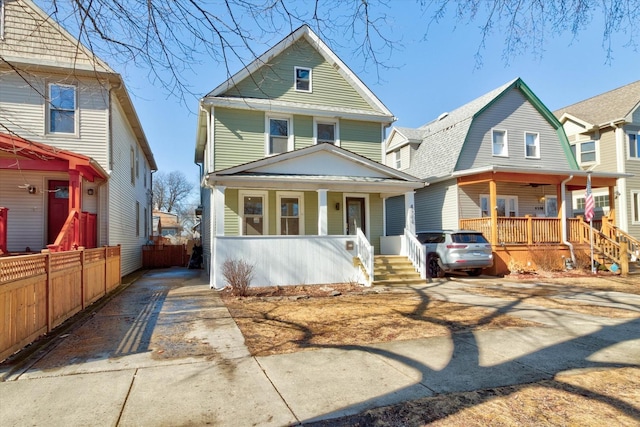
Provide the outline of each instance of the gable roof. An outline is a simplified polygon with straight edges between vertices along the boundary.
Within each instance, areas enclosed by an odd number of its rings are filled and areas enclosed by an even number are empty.
[[[600,127],[607,126],[612,122],[622,121],[630,122],[632,113],[640,107],[640,80],[579,102],[556,110],[554,114],[562,121],[570,116],[584,123],[585,122],[593,126]]]
[[[443,113],[436,119],[416,129],[416,131],[423,133],[422,141],[413,158],[407,172],[415,176],[429,180],[450,175],[454,172],[461,152],[474,119],[499,100],[512,89],[517,89],[534,107],[557,131],[563,145],[563,149],[570,162],[573,158],[566,137],[558,120],[535,95],[528,87],[521,78],[516,78],[460,107],[448,113]],[[579,169],[576,164],[574,169]]]
[[[250,188],[283,188],[283,184],[287,184],[287,188],[294,188],[307,190],[320,189],[330,187],[334,192],[338,187],[347,190],[357,188],[362,191],[380,192],[385,187],[391,192],[404,192],[423,187],[424,183],[413,176],[369,159],[363,156],[328,143],[322,143],[250,162],[208,174],[206,178],[209,184],[238,186],[245,182]]]
[[[30,0],[22,0],[14,2],[4,2],[5,14],[15,9],[28,14],[30,19],[34,20],[39,31],[49,34],[55,34],[58,38],[56,43],[68,43],[73,50],[73,55],[69,60],[59,57],[55,59],[46,59],[39,56],[29,54],[27,50],[15,52],[16,46],[27,45],[25,39],[30,38],[40,42],[48,39],[35,31],[22,34],[23,39],[12,39],[10,34],[6,34],[2,44],[0,42],[0,68],[26,70],[30,72],[44,72],[58,74],[69,74],[69,70],[73,71],[73,76],[91,78],[106,83],[124,110],[127,120],[150,165],[152,170],[157,170],[156,162],[134,106],[120,74],[116,73],[112,68],[78,40],[34,3]],[[9,9],[10,4],[14,9]]]
[[[281,41],[239,71],[206,95],[205,98],[217,97],[228,91],[232,87],[249,76],[298,41],[303,38],[330,64],[334,67],[337,71],[362,97],[375,111],[393,117],[393,115],[387,108],[375,95],[321,39],[313,32],[307,24],[301,26],[281,40]]]

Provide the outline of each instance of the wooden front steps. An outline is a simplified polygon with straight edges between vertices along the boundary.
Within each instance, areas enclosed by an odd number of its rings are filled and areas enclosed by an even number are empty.
[[[426,283],[425,279],[421,278],[419,273],[415,271],[415,269],[411,262],[406,256],[396,255],[376,255],[374,258],[374,280],[371,286],[404,286],[421,285]]]

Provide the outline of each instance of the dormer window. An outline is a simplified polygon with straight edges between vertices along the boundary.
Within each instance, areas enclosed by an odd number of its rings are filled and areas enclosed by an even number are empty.
[[[305,92],[312,92],[312,86],[311,81],[312,73],[310,68],[295,67],[295,87],[296,91]]]

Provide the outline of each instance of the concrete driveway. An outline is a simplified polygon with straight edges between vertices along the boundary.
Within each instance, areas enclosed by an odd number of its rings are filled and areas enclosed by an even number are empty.
[[[437,281],[421,288],[429,297],[478,305],[541,323],[542,327],[484,331],[418,340],[389,342],[374,345],[339,347],[274,356],[250,357],[241,334],[216,292],[211,290],[196,270],[176,269],[149,271],[105,303],[98,305],[28,358],[1,365],[0,416],[2,427],[28,425],[157,426],[161,425],[276,426],[304,424],[353,414],[372,408],[437,394],[535,382],[576,368],[597,367],[640,366],[640,319],[615,319],[519,304],[497,298],[483,297],[464,292],[469,283],[458,279]],[[640,312],[640,295],[585,292],[574,299]]]

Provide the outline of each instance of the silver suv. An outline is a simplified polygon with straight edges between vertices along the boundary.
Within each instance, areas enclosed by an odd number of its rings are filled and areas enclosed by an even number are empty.
[[[482,234],[481,232],[469,230],[431,230],[417,232],[417,239],[425,246],[427,257],[427,277],[443,277],[446,271],[465,271],[471,276],[477,276],[481,274],[483,268],[491,267],[493,263],[492,246]]]

